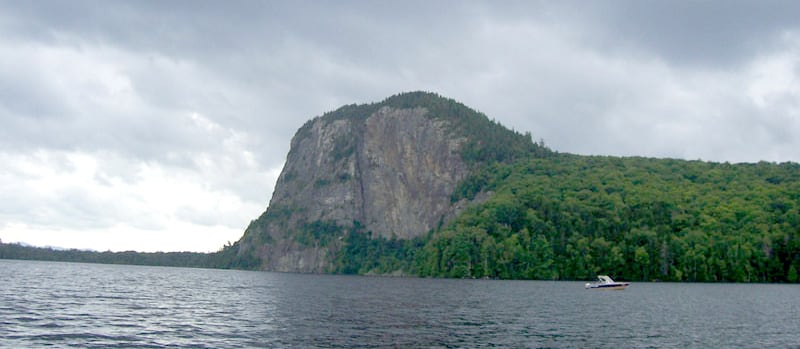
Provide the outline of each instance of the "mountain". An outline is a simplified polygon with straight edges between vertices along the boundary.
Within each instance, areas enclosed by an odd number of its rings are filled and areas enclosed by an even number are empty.
[[[298,130],[292,140],[290,150],[266,212],[250,224],[241,240],[237,244],[237,255],[244,266],[277,271],[323,272],[335,269],[334,261],[348,230],[357,227],[375,237],[409,239],[423,236],[451,219],[472,202],[483,200],[485,195],[456,201],[452,199],[455,189],[475,168],[492,161],[512,161],[516,158],[541,153],[542,149],[531,141],[530,134],[524,135],[508,130],[485,116],[453,100],[424,92],[413,92],[393,96],[379,103],[345,106],[309,121]]]
[[[240,240],[211,256],[213,266],[278,271],[405,275],[474,278],[586,280],[605,273],[621,280],[772,282],[798,282],[800,265],[800,164],[759,162],[736,164],[634,157],[587,156],[552,152],[541,142],[533,142],[531,135],[514,132],[458,102],[429,93],[413,92],[396,95],[378,103],[345,106],[309,121],[298,130],[267,210],[250,224]]]

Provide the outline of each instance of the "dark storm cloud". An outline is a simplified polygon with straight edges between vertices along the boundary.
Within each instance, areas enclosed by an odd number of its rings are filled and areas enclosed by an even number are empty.
[[[778,42],[779,36],[785,31],[798,29],[797,13],[800,13],[800,3],[792,1],[689,1],[685,2],[633,1],[628,3],[619,2],[615,7],[618,11],[604,11],[609,18],[601,23],[611,28],[609,41],[621,40],[634,43],[647,51],[652,51],[671,62],[691,64],[700,64],[711,67],[727,64],[740,64],[765,51],[773,49]]]
[[[510,19],[524,21],[531,20],[552,22],[577,34],[574,39],[581,40],[581,45],[607,51],[630,50],[658,57],[672,64],[692,66],[699,65],[706,69],[715,69],[723,66],[740,64],[780,44],[780,34],[800,28],[796,14],[800,12],[800,3],[793,1],[640,1],[606,0],[602,1],[562,1],[545,3],[529,2],[518,3],[514,6],[496,6],[492,11]]]
[[[370,102],[404,90],[427,89],[462,100],[517,128],[533,128],[534,134],[567,139],[571,135],[557,129],[573,129],[579,134],[598,129],[581,125],[605,125],[604,115],[627,103],[635,106],[639,101],[620,98],[660,98],[636,91],[652,81],[623,81],[625,72],[603,71],[608,64],[639,65],[642,60],[664,65],[656,69],[677,76],[684,70],[736,71],[758,56],[780,49],[785,33],[798,29],[793,15],[800,6],[792,2],[653,2],[649,1],[549,2],[357,2],[344,5],[322,2],[239,2],[233,5],[210,1],[112,2],[75,1],[7,3],[1,27],[13,39],[86,51],[94,46],[108,47],[136,58],[119,65],[145,109],[137,112],[156,116],[152,120],[96,122],[98,116],[81,116],[100,127],[131,123],[120,136],[80,135],[82,141],[105,143],[117,138],[140,149],[145,157],[158,153],[158,147],[202,148],[193,134],[171,124],[172,112],[198,111],[222,126],[247,132],[260,160],[272,167],[279,166],[292,133],[306,120],[343,104]],[[14,86],[2,86],[6,113],[31,117],[38,115],[75,114],[52,91],[45,76]],[[142,132],[165,119],[163,131]],[[9,73],[7,81],[28,80]],[[570,142],[555,140],[571,149]]]

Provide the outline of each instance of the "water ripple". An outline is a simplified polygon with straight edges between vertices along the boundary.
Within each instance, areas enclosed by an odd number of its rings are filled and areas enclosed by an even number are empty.
[[[406,279],[284,274],[213,270],[16,261],[0,261],[0,347],[151,348],[197,347],[230,348],[345,348],[422,347],[426,348],[497,347],[559,348],[610,346],[675,348],[694,347],[790,347],[800,345],[800,316],[800,289],[790,285],[655,284],[637,283],[624,292],[586,291],[580,283],[461,280]]]

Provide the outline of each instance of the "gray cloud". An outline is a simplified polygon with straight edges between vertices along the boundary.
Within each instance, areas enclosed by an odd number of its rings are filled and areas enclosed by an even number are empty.
[[[799,24],[795,15],[800,9],[800,3],[782,0],[756,2],[739,0],[729,1],[699,1],[671,2],[608,0],[607,1],[585,2],[566,1],[550,4],[552,20],[577,28],[576,38],[582,45],[604,51],[625,51],[658,57],[674,65],[698,67],[704,69],[736,68],[764,51],[769,51],[780,45],[779,36],[785,31],[798,29]]]

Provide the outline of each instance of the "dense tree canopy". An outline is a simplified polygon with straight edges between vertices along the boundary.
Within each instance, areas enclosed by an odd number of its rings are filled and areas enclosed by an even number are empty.
[[[601,272],[630,280],[771,282],[797,282],[797,269],[800,265],[800,165],[794,163],[776,164],[736,164],[633,158],[561,155],[550,158],[519,161],[511,165],[498,165],[476,174],[482,189],[494,192],[488,201],[466,211],[450,224],[434,234],[419,253],[413,268],[420,276],[557,279],[589,279]]]

